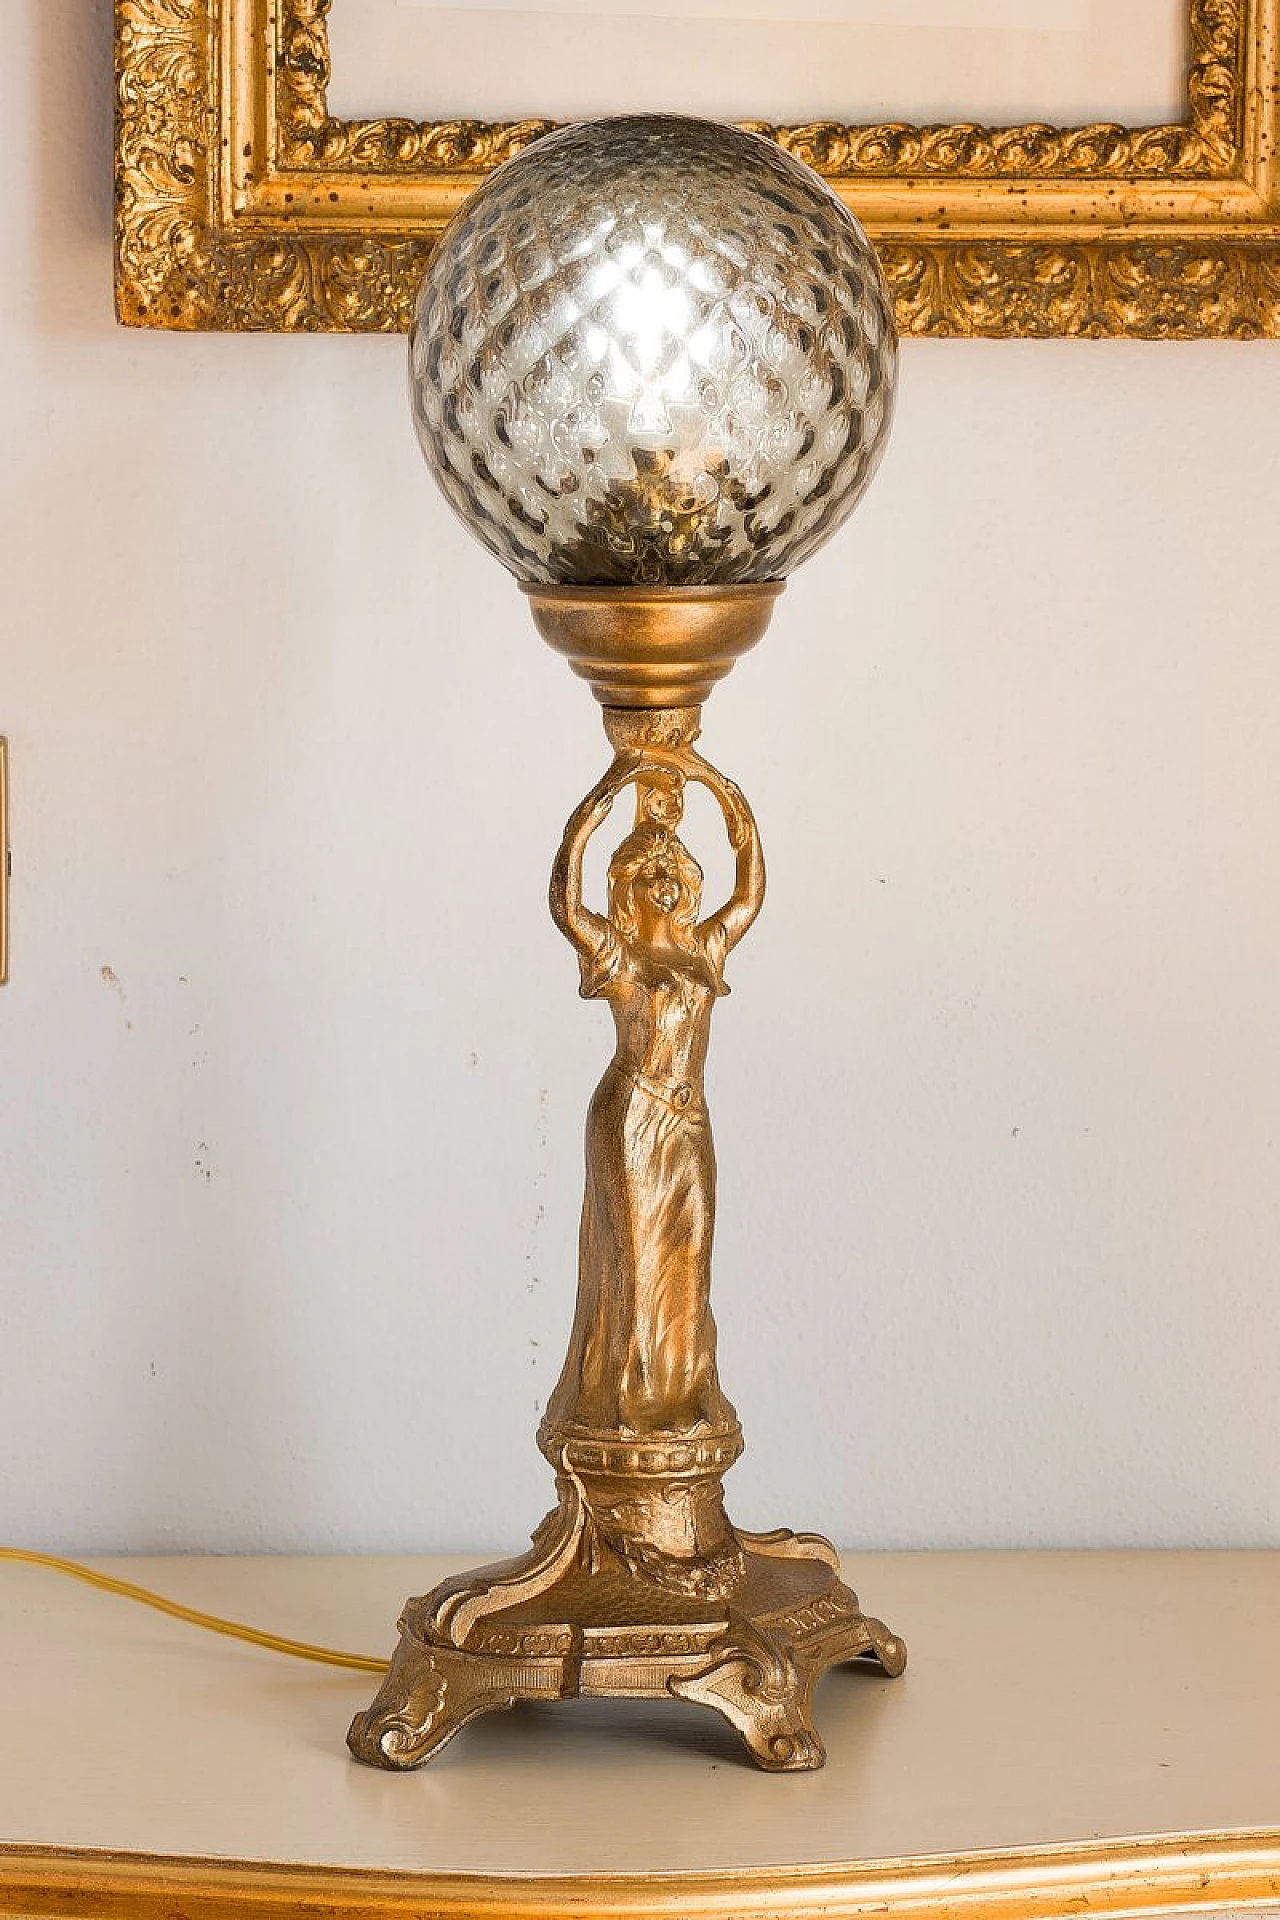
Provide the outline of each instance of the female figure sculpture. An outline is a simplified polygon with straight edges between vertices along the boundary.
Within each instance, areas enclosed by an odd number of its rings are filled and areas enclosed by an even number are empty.
[[[549,886],[552,917],[578,953],[583,996],[605,1000],[614,1018],[617,1047],[588,1107],[576,1310],[565,1365],[545,1411],[537,1442],[555,1470],[557,1499],[522,1555],[449,1577],[405,1607],[394,1659],[377,1697],[348,1734],[353,1753],[379,1766],[410,1767],[438,1751],[469,1718],[523,1700],[596,1693],[682,1699],[714,1709],[739,1731],[758,1764],[773,1770],[806,1770],[823,1761],[810,1703],[817,1674],[839,1661],[872,1657],[890,1674],[903,1670],[906,1648],[880,1621],[866,1617],[840,1576],[837,1551],[817,1534],[747,1532],[729,1520],[721,1482],[743,1447],[739,1420],[719,1384],[710,1289],[717,1170],[702,1086],[714,1003],[726,992],[725,960],[759,914],[766,882],[758,832],[742,792],[695,751],[700,709],[693,704],[650,709],[605,705],[604,721],[615,759],[567,822]],[[702,871],[679,835],[688,783],[702,783],[717,799],[737,862],[729,900],[701,918]],[[583,900],[583,861],[590,842],[628,786],[636,789],[636,821],[609,862],[606,912],[594,912]]]
[[[622,753],[571,817],[555,863],[550,891],[552,917],[580,956],[582,995],[607,1001],[616,1025],[617,1049],[591,1101],[586,1124],[586,1183],[580,1235],[578,1300],[565,1366],[547,1409],[545,1431],[558,1437],[737,1435],[737,1417],[719,1385],[709,1292],[716,1168],[702,1086],[714,1000],[728,991],[723,978],[726,957],[752,924],[763,903],[765,872],[756,824],[740,791],[689,746],[669,754],[648,748]],[[678,835],[686,778],[703,782],[718,800],[737,859],[734,892],[721,908],[700,922],[702,871]],[[609,868],[607,916],[592,912],[582,901],[584,851],[620,794],[631,783],[638,789],[637,825],[615,851]]]

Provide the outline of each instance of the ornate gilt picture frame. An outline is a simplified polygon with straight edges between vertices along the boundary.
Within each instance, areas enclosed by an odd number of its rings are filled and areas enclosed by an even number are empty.
[[[1078,126],[753,124],[816,167],[854,208],[882,254],[903,334],[990,336],[1280,337],[1280,0],[1190,0],[1186,112],[1179,122],[1135,128],[1106,123]],[[116,304],[123,324],[173,329],[401,331],[435,235],[487,171],[550,128],[550,120],[416,122],[402,119],[340,120],[327,111],[329,0],[116,0]]]

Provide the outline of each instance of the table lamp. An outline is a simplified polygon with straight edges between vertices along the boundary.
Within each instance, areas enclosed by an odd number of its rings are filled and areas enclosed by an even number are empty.
[[[762,907],[765,878],[758,828],[743,794],[696,749],[702,708],[713,686],[764,633],[787,573],[822,544],[849,515],[874,472],[890,426],[897,361],[891,302],[876,256],[858,224],[816,175],[764,137],[682,116],[633,116],[576,124],[539,139],[483,183],[441,238],[419,292],[410,341],[410,396],[421,449],[452,507],[521,584],[539,632],[593,688],[614,757],[569,820],[551,873],[550,912],[579,959],[582,995],[608,1003],[618,1043],[587,1111],[577,1302],[566,1360],[537,1435],[559,1496],[523,1555],[458,1576],[406,1604],[385,1684],[347,1736],[358,1759],[395,1769],[430,1759],[469,1718],[519,1702],[587,1696],[673,1697],[717,1710],[764,1769],[795,1772],[824,1762],[811,1704],[816,1677],[832,1664],[868,1657],[896,1676],[907,1650],[841,1580],[836,1550],[817,1534],[744,1532],[727,1518],[721,1480],[742,1450],[741,1426],[718,1378],[710,1288],[716,1167],[702,1079],[711,1019],[732,952]],[[736,865],[730,898],[708,911],[699,864],[680,836],[685,791],[700,782],[718,802]],[[607,900],[588,906],[582,880],[585,847],[629,789],[635,818],[609,860]]]

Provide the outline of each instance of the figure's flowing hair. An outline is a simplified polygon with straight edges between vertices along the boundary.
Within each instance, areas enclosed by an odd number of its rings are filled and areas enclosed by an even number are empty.
[[[703,881],[703,870],[678,836],[665,828],[647,824],[639,826],[620,843],[611,859],[608,871],[609,920],[623,941],[630,942],[639,930],[634,900],[635,885],[644,868],[657,858],[669,858],[681,884],[681,901],[671,919],[673,940],[690,955],[698,952],[697,927]]]

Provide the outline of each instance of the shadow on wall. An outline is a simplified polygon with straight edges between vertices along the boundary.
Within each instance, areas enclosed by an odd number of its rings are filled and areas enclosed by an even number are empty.
[[[37,241],[39,319],[43,330],[57,334],[98,334],[114,325],[110,260],[113,188],[114,114],[112,0],[25,0],[31,35],[38,126],[34,200],[30,213]],[[102,261],[102,271],[82,272],[82,255],[89,250]]]
[[[20,530],[8,561],[5,608],[25,650],[0,717],[20,748],[29,958],[16,988],[32,1011],[25,1061],[49,1061],[42,1109],[52,1146],[40,1157],[28,1219],[46,1281],[64,1271],[77,1322],[78,1376],[55,1387],[72,1435],[53,1477],[57,1499],[88,1497],[92,1518],[70,1523],[62,1543],[123,1546],[170,1549],[202,1544],[208,1514],[190,1519],[186,1480],[228,1482],[220,1539],[246,1547],[281,1534],[294,1507],[293,1432],[279,1412],[279,1376],[297,1325],[271,1316],[274,1164],[224,1201],[218,1146],[245,1130],[247,1038],[227,1042],[226,997],[252,1007],[272,900],[262,864],[229,872],[228,849],[287,814],[292,785],[279,766],[310,748],[309,724],[330,714],[332,622],[288,618],[323,566],[302,546],[250,553],[282,469],[279,433],[235,492],[227,483],[239,449],[233,422],[248,417],[234,345],[119,329],[112,303],[113,0],[0,0],[8,47],[21,71],[31,172],[11,216],[25,226],[26,282],[14,288],[13,365],[27,378],[0,515]],[[73,1010],[62,1024],[54,1006],[56,980],[77,1010],[72,968],[117,1009],[131,1051],[115,1057]],[[312,373],[280,355],[286,403],[304,395],[322,438],[329,421]],[[30,1285],[42,1353],[57,1346],[56,1309]],[[225,935],[238,885],[245,887],[252,930],[236,947]],[[192,1141],[182,1186],[162,1130],[166,1121]],[[278,636],[288,660],[272,675],[258,631]],[[289,1089],[309,1062],[300,1042],[279,1071]],[[49,529],[60,529],[75,563],[63,565]],[[226,554],[236,544],[245,556],[229,585]],[[191,1181],[212,1204],[192,1206]],[[75,1165],[75,1205],[64,1205]]]
[[[451,1153],[461,1187],[470,1164],[454,1101],[435,1099],[431,1084],[470,1044],[432,1012],[456,989],[475,1008],[499,990],[459,951],[447,986],[425,977],[442,902],[459,892],[477,854],[461,837],[432,849],[422,891],[403,884],[422,869],[422,824],[456,808],[489,694],[453,635],[514,624],[496,567],[451,579],[440,553],[466,538],[431,501],[405,410],[399,340],[180,334],[119,329],[112,310],[112,0],[1,0],[25,185],[9,204],[23,266],[0,303],[14,408],[0,510],[6,530],[4,713],[19,772],[22,960],[0,1012],[17,1030],[0,1095],[33,1097],[0,1156],[6,1225],[30,1250],[16,1295],[34,1333],[21,1387],[0,1422],[21,1449],[25,1537],[71,1547],[262,1549],[331,1539],[343,1498],[324,1448],[377,1460],[391,1447],[377,1395],[344,1411],[339,1387],[350,1366],[376,1382],[381,1351],[410,1324],[423,1352],[457,1294],[455,1262],[429,1258],[448,1175],[422,1175]],[[501,843],[538,916],[543,845],[529,816],[531,848]],[[472,1076],[475,1150],[488,1138],[482,1076]],[[416,1445],[424,1396],[407,1395],[395,1413]],[[535,687],[541,660],[528,642],[518,667]],[[395,1512],[413,1513],[413,1465]],[[321,474],[298,517],[296,487]],[[316,1313],[331,1289],[340,1315]]]

